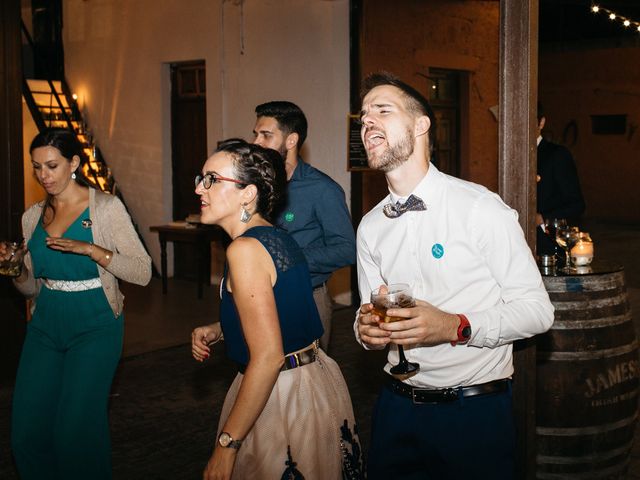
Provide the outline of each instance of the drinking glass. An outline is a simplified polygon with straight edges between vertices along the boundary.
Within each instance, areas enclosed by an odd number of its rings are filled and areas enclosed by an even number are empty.
[[[407,284],[392,284],[385,287],[381,287],[372,291],[371,296],[371,302],[373,306],[372,313],[378,315],[382,322],[387,323],[403,320],[405,319],[401,317],[393,317],[387,315],[387,310],[393,308],[407,308],[415,306],[415,301],[412,294],[411,287]],[[392,367],[390,373],[395,377],[402,380],[410,377],[418,373],[419,369],[418,363],[412,362],[408,362],[404,353],[404,349],[402,345],[397,345],[400,360],[399,364]]]
[[[563,266],[564,258],[564,253],[561,248],[557,243],[556,236],[558,230],[561,230],[567,226],[567,221],[563,218],[547,218],[544,222],[544,228],[546,235],[550,238],[552,243],[554,246],[554,254],[559,263],[559,267]]]
[[[24,252],[22,248],[22,242],[1,241],[0,254],[0,275],[12,277],[19,277],[22,271]]]
[[[566,260],[564,270],[568,272],[573,272],[573,267],[570,252],[580,238],[579,235],[580,233],[578,227],[572,226],[565,226],[556,230],[556,241],[563,249],[565,253],[565,258]]]
[[[567,223],[566,219],[562,218],[548,218],[550,219],[545,219],[544,223],[545,227],[545,232],[554,239],[558,228],[566,227]]]

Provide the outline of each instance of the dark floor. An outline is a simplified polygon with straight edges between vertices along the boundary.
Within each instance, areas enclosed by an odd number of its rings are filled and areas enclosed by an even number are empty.
[[[154,279],[148,288],[127,286],[125,356],[118,370],[113,389],[110,414],[112,431],[114,478],[123,480],[154,479],[198,479],[212,447],[219,414],[226,391],[236,369],[225,359],[223,350],[218,349],[204,365],[192,360],[187,342],[191,328],[214,317],[217,306],[215,286],[208,289],[202,301],[196,298],[195,283],[170,281],[169,295],[162,296],[159,281]],[[349,386],[365,452],[368,444],[371,410],[382,378],[383,352],[366,352],[355,343],[352,330],[353,308],[341,308],[334,313],[334,328],[330,354],[340,365]],[[640,248],[640,227],[595,224],[589,227],[596,244],[596,254],[602,258],[617,259],[626,267],[629,296],[635,315],[636,326],[640,321],[640,261],[635,257]],[[18,479],[11,461],[9,446],[9,422],[12,387],[0,388],[0,480]],[[640,442],[636,440],[632,454],[628,478],[640,480]]]
[[[191,359],[189,344],[184,344],[122,359],[112,390],[110,415],[112,435],[114,478],[125,480],[152,479],[198,479],[211,451],[215,438],[218,418],[227,389],[235,374],[236,368],[225,358],[223,349],[215,349],[211,358],[203,365]],[[340,365],[349,386],[354,404],[358,406],[355,411],[357,419],[361,426],[363,448],[368,446],[370,413],[382,377],[381,370],[385,357],[384,352],[366,352],[355,343],[352,330],[353,308],[342,309],[335,311],[331,355]],[[9,454],[9,413],[12,388],[2,388],[0,394],[0,480],[17,479]],[[189,298],[182,304],[183,316],[190,316],[190,310],[201,307],[197,300]],[[154,299],[145,297],[146,302]]]

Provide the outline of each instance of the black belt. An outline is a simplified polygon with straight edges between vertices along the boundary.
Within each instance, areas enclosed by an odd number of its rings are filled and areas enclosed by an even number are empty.
[[[399,395],[412,399],[414,404],[432,404],[452,402],[462,397],[471,397],[504,392],[508,390],[510,381],[509,379],[503,379],[477,385],[440,389],[428,389],[413,387],[395,379],[390,379],[387,386],[391,391]]]

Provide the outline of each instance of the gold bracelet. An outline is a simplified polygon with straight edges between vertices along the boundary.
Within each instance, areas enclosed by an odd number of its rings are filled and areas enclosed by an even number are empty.
[[[111,260],[111,253],[106,253],[104,259],[104,260],[109,261]]]
[[[93,244],[94,246],[93,242],[89,242],[90,246],[90,248],[88,256],[92,261],[93,259],[92,255],[93,251]]]

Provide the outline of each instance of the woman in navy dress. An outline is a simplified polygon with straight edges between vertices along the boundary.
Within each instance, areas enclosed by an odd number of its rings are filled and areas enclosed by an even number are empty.
[[[211,344],[224,337],[227,353],[239,366],[239,372],[227,395],[218,427],[218,439],[204,473],[204,479],[272,479],[289,478],[320,479],[361,478],[362,462],[351,403],[346,384],[336,363],[316,346],[323,330],[314,301],[308,267],[301,250],[291,237],[271,224],[272,215],[282,199],[286,186],[283,160],[277,152],[238,140],[223,141],[204,165],[202,172],[196,179],[196,192],[201,198],[201,222],[220,225],[233,239],[227,250],[227,266],[221,289],[221,322],[195,329],[192,335],[192,352],[195,359],[202,361],[209,357]]]

